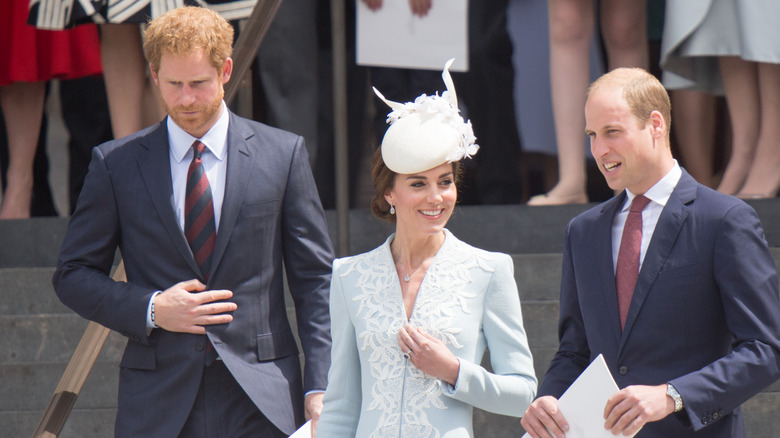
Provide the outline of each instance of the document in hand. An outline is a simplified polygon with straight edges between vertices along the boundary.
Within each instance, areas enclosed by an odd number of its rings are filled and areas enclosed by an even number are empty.
[[[307,422],[291,435],[290,434],[289,438],[311,438],[311,421],[307,421]]]
[[[610,431],[605,429],[603,416],[604,408],[609,397],[619,390],[610,372],[602,355],[599,355],[582,373],[558,400],[559,409],[566,419],[570,428],[566,434],[566,438],[614,438]],[[523,438],[531,437],[526,433]]]
[[[468,71],[468,0],[447,0],[440,2],[433,2],[427,14],[423,17],[413,14],[408,1],[383,1],[380,9],[372,11],[363,1],[358,1],[356,7],[356,58],[359,65],[421,69],[440,71],[442,66],[448,59],[455,58],[451,71]]]

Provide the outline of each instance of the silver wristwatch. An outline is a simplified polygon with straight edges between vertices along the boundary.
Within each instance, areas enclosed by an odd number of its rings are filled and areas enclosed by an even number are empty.
[[[682,410],[684,406],[682,398],[678,391],[674,387],[671,383],[667,383],[667,389],[666,393],[674,402],[674,412],[678,412]]]

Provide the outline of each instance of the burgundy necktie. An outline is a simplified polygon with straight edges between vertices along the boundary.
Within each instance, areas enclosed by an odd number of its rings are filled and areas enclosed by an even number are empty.
[[[187,178],[185,206],[185,235],[197,263],[204,278],[208,280],[211,257],[214,248],[216,237],[214,210],[211,189],[202,162],[202,155],[205,148],[204,144],[197,140],[192,144],[194,155],[189,167]]]
[[[618,255],[615,277],[621,329],[625,326],[626,319],[639,273],[641,244],[642,240],[642,211],[648,204],[650,200],[644,196],[640,195],[635,197],[631,204],[623,232]]]

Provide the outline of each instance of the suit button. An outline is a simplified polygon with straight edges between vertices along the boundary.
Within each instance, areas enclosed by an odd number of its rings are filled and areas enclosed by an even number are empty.
[[[204,347],[204,345],[202,344],[197,344],[195,348],[197,352],[198,351],[203,351]]]
[[[622,375],[626,375],[628,372],[628,367],[626,366],[621,366],[619,369],[619,373]]]
[[[717,412],[713,413],[712,416],[713,420],[715,420],[719,418],[719,413]]]

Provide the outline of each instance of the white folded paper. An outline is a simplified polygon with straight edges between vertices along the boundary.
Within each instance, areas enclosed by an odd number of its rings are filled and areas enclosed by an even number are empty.
[[[289,438],[311,438],[311,421],[307,421],[306,423],[297,430],[291,435],[290,434]]]
[[[566,419],[569,425],[569,430],[566,434],[566,438],[615,438],[613,434],[604,428],[605,421],[603,417],[604,408],[610,396],[620,390],[613,378],[601,353],[581,374],[558,400],[559,409]],[[523,438],[531,437],[526,433]]]
[[[448,59],[455,58],[451,71],[468,71],[468,13],[467,0],[434,1],[431,8],[424,17],[413,15],[408,1],[383,1],[380,10],[373,11],[362,1],[357,1],[357,63],[361,65],[418,69],[427,69],[439,71]]]

